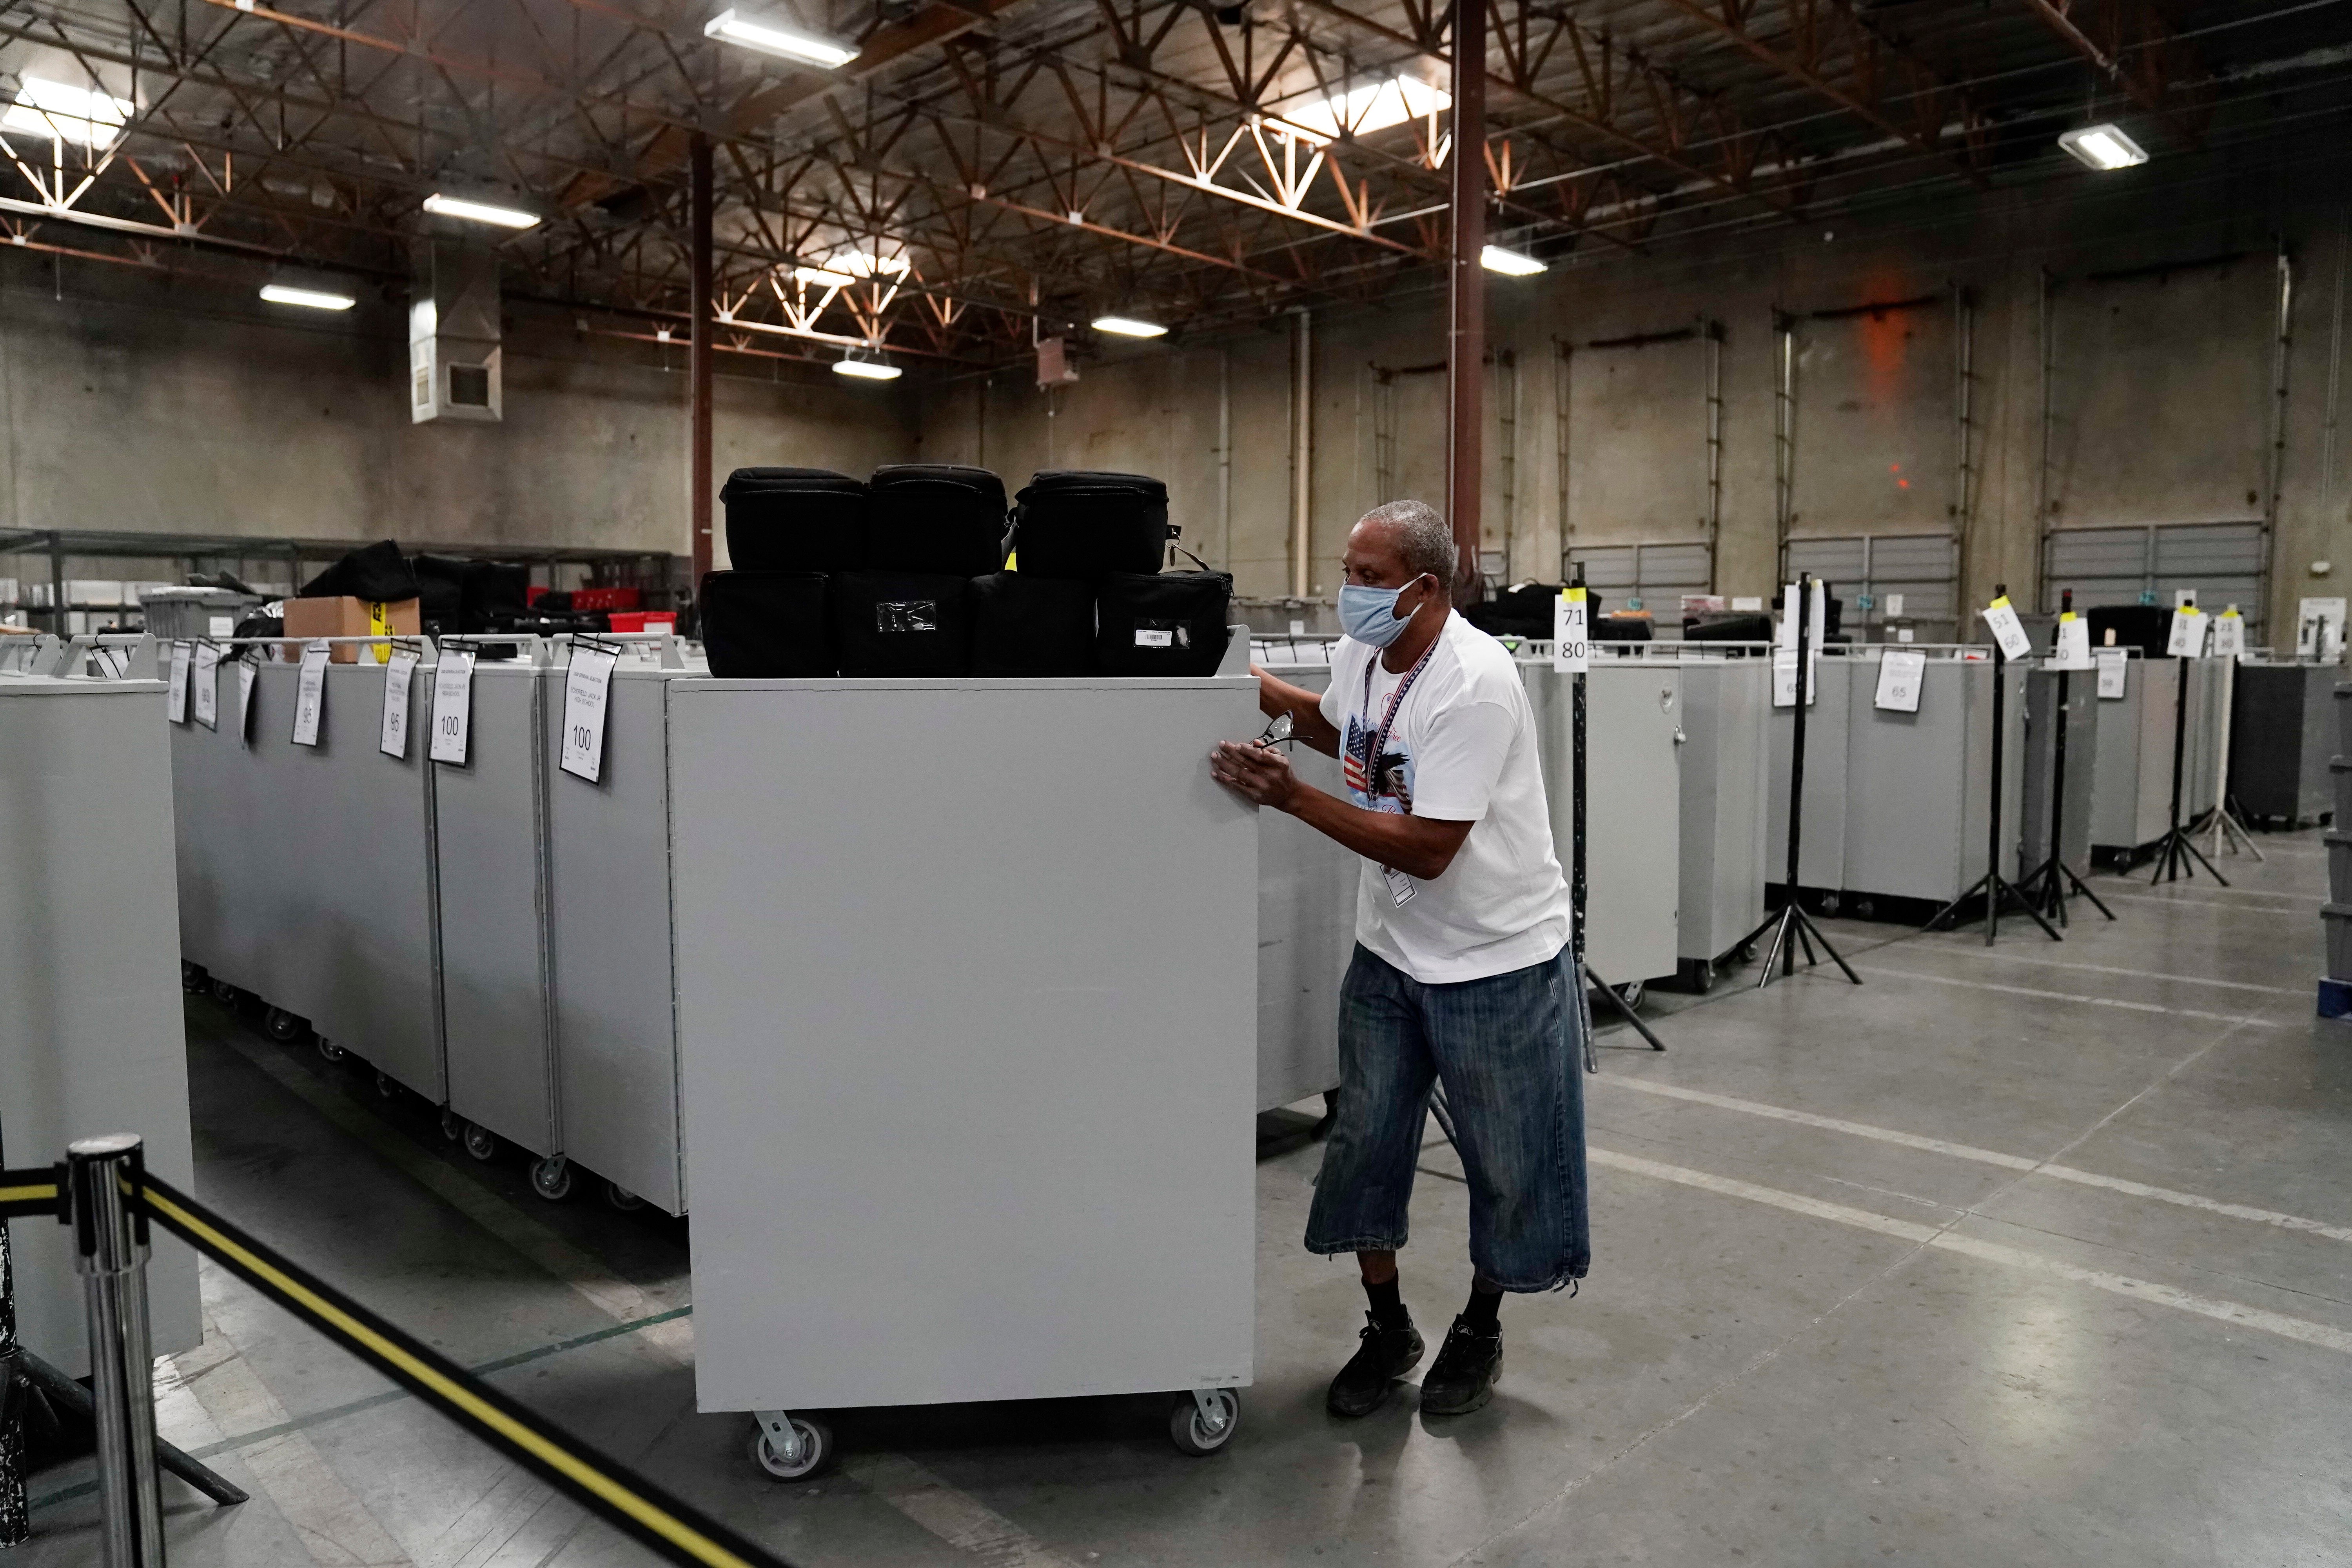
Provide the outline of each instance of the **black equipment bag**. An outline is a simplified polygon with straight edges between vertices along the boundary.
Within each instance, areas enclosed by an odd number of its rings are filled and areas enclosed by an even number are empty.
[[[420,552],[410,563],[417,582],[421,629],[430,637],[478,629],[463,625],[463,580],[470,563],[457,558]]]
[[[1029,571],[1007,571],[977,575],[971,584],[972,634],[971,675],[988,677],[1066,677],[1095,673],[1096,585],[1084,580],[1045,577]]]
[[[869,554],[866,564],[873,570],[976,576],[994,572],[1003,564],[1007,505],[1002,479],[980,468],[937,464],[888,465],[876,469],[868,482]]]
[[[372,602],[397,602],[419,596],[417,574],[393,541],[383,541],[350,552],[302,586],[299,597],[352,597]]]
[[[1591,640],[1602,642],[1647,642],[1654,639],[1654,622],[1650,616],[1639,615],[1606,615],[1598,617],[1591,626]],[[1547,628],[1544,636],[1549,637],[1554,628]]]
[[[863,481],[829,470],[783,466],[734,469],[720,490],[730,563],[735,570],[772,574],[802,574],[858,570],[868,564],[869,531],[867,490]]]
[[[1201,569],[1193,572],[1110,574],[1098,586],[1097,652],[1101,673],[1115,676],[1202,676],[1214,674],[1223,657],[1229,634],[1228,616],[1234,580],[1231,574],[1209,570],[1193,556]]]
[[[2105,632],[2115,630],[2115,646],[2140,648],[2146,658],[2167,657],[2173,610],[2166,606],[2132,605],[2091,607],[2084,612],[2093,647],[2105,646]]]
[[[529,569],[526,565],[485,562],[468,562],[460,584],[459,626],[463,631],[478,633],[494,630],[499,620],[526,612]]]
[[[1775,626],[1771,615],[1757,612],[1708,613],[1685,621],[1685,640],[1702,642],[1743,642],[1769,643],[1774,639]]]
[[[833,621],[842,675],[848,677],[961,677],[971,672],[970,578],[945,574],[859,572],[838,574],[833,581]]]
[[[1038,471],[1019,494],[1013,518],[1013,545],[1020,569],[1055,577],[1099,578],[1114,573],[1153,574],[1160,570],[1169,537],[1167,489],[1163,480],[1118,471]]]
[[[711,572],[702,581],[700,605],[702,637],[712,675],[722,677],[812,678],[835,676],[838,667],[832,643],[828,606],[828,579],[824,574],[757,573],[739,571]]]

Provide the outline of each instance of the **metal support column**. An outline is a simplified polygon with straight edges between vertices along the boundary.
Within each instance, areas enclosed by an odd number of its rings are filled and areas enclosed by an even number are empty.
[[[1973,348],[1975,312],[1973,298],[1966,288],[1956,284],[1952,291],[1955,318],[1955,416],[1956,464],[1953,524],[1956,550],[1956,597],[1960,605],[1972,602],[1969,595],[1969,543],[1977,486],[1973,408]]]
[[[77,1141],[68,1150],[78,1273],[83,1276],[89,1334],[104,1561],[108,1568],[161,1568],[164,1562],[152,1393],[152,1358],[145,1276],[148,1223],[144,1209],[134,1205],[130,1193],[143,1178],[143,1144],[136,1135],[124,1133]]]
[[[1796,381],[1794,345],[1796,317],[1775,309],[1773,316],[1777,354],[1775,397],[1775,481],[1776,573],[1781,581],[1789,576],[1788,553],[1790,536],[1794,521],[1793,501]]]
[[[690,547],[695,592],[698,595],[702,578],[712,567],[712,363],[713,179],[712,149],[708,136],[698,132],[693,138],[690,153],[690,339],[689,345],[690,420],[689,459]]]
[[[1486,79],[1486,7],[1482,0],[1454,0],[1451,52],[1451,109],[1448,377],[1449,419],[1447,454],[1448,504],[1457,549],[1456,598],[1479,598],[1485,331],[1483,254],[1486,214],[1485,98]]]
[[[1706,458],[1706,513],[1702,521],[1707,540],[1708,562],[1707,594],[1714,595],[1721,590],[1720,544],[1723,485],[1723,400],[1721,380],[1723,329],[1719,322],[1703,316],[1699,324],[1704,359],[1705,432]]]
[[[1313,418],[1313,356],[1311,311],[1302,308],[1293,313],[1292,437],[1292,503],[1290,554],[1292,598],[1305,600],[1311,587]]]

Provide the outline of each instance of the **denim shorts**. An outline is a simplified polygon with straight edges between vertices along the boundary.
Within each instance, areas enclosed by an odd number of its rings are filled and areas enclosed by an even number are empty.
[[[1470,1192],[1470,1262],[1482,1280],[1512,1291],[1544,1291],[1586,1275],[1590,1254],[1581,1069],[1586,1017],[1570,955],[1482,980],[1451,984],[1419,983],[1359,944],[1343,983],[1339,1018],[1339,1089],[1304,1241],[1307,1250],[1325,1255],[1405,1247],[1409,1205],[1433,1084],[1443,1081]]]

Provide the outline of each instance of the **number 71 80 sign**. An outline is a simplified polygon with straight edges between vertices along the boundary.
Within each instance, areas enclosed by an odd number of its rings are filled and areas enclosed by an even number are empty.
[[[564,725],[560,763],[562,770],[593,783],[600,782],[611,679],[619,657],[617,650],[574,645],[565,683]]]

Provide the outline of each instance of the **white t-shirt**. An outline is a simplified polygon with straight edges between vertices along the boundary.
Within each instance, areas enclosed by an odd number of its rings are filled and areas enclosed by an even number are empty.
[[[1570,934],[1570,897],[1555,851],[1530,704],[1510,656],[1500,643],[1452,613],[1429,658],[1401,703],[1376,771],[1367,752],[1402,675],[1381,668],[1381,651],[1349,637],[1338,642],[1321,711],[1339,731],[1346,796],[1359,807],[1475,824],[1445,872],[1434,880],[1411,879],[1412,896],[1399,905],[1383,868],[1367,858],[1360,872],[1356,930],[1357,942],[1419,982],[1434,984],[1481,979],[1549,961],[1565,946]]]

